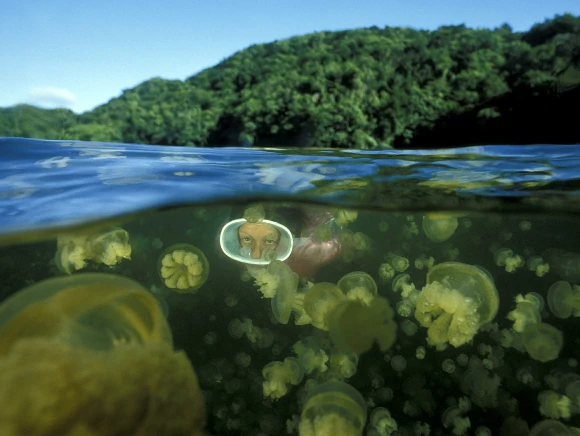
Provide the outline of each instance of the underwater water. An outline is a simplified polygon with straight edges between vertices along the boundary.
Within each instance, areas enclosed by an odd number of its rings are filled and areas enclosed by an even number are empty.
[[[470,147],[456,150],[392,152],[209,149],[0,138],[0,434],[68,434],[86,410],[88,424],[104,434],[113,434],[99,420],[123,420],[119,434],[197,434],[191,428],[202,425],[213,435],[580,435],[580,359],[578,332],[580,315],[580,246],[578,189],[580,154],[576,146]],[[252,263],[237,226],[230,241],[219,240],[227,223],[244,217],[248,223],[280,223],[278,247],[283,245],[285,227],[291,232],[292,253],[289,258],[275,247],[272,257]],[[150,405],[133,413],[83,400],[93,390],[48,383],[63,355],[73,380],[97,361],[99,370],[90,378],[112,384],[99,398],[104,404],[119,392],[118,404],[139,403],[144,396]],[[199,417],[181,427],[184,415]]]

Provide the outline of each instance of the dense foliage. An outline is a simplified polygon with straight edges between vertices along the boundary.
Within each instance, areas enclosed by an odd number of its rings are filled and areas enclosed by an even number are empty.
[[[577,103],[580,79],[580,17],[564,15],[534,26],[526,33],[514,33],[506,24],[494,30],[449,26],[430,31],[388,27],[317,33],[250,47],[239,52],[217,65],[183,81],[154,78],[124,92],[121,96],[94,110],[77,116],[64,110],[44,111],[28,106],[0,109],[0,135],[198,146],[237,145],[339,147],[366,149],[396,147],[433,147],[485,143],[580,142],[580,134],[574,126],[580,114]]]

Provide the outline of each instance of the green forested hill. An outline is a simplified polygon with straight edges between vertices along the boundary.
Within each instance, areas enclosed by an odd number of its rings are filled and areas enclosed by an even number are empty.
[[[48,111],[22,106],[0,110],[0,135],[133,142],[155,144],[208,146],[231,145],[340,147],[368,149],[393,147],[436,147],[485,143],[580,142],[578,92],[580,64],[580,17],[564,15],[537,25],[525,33],[514,33],[507,25],[493,30],[450,26],[431,31],[396,28],[373,28],[335,32],[322,32],[250,47],[235,54],[221,63],[183,81],[156,78],[145,82],[92,111],[76,116],[69,114],[64,122],[62,110]]]
[[[67,130],[77,122],[77,115],[68,109],[42,109],[29,105],[24,104],[6,108],[0,108],[0,136],[34,137],[48,139],[57,139],[61,138],[67,134]]]

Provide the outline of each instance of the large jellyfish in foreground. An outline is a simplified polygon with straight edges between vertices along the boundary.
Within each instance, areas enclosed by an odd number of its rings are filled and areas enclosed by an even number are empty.
[[[171,333],[162,310],[154,296],[133,280],[116,275],[97,273],[87,273],[44,280],[18,292],[6,300],[0,307],[0,357],[5,356],[14,344],[23,338],[57,338],[71,345],[96,350],[111,350],[120,343],[128,342],[141,343],[160,341],[172,344]]]
[[[11,296],[0,307],[0,434],[4,436],[101,435],[140,435],[162,434],[176,436],[202,436],[205,422],[205,406],[195,372],[185,354],[173,351],[171,333],[156,299],[133,280],[107,274],[79,274],[41,281]]]

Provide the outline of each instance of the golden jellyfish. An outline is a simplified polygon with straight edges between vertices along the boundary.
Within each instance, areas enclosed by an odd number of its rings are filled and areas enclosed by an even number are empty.
[[[396,337],[396,325],[393,319],[394,312],[386,298],[376,296],[368,306],[357,300],[345,300],[340,303],[329,313],[327,321],[331,338],[339,350],[359,354],[369,350],[376,340],[381,351],[386,351],[394,344]]]
[[[428,328],[428,342],[439,349],[444,349],[447,343],[457,347],[469,342],[477,332],[481,326],[493,320],[499,307],[499,297],[493,282],[487,274],[477,267],[457,262],[445,262],[432,267],[427,276],[427,284],[421,291],[416,301],[415,317],[421,325]]]
[[[69,235],[59,235],[57,239],[57,251],[54,258],[55,264],[59,270],[67,274],[71,274],[75,271],[85,268],[87,266],[90,256],[87,252],[87,248],[88,236],[67,234]]]
[[[361,394],[353,387],[343,382],[337,381],[329,381],[315,387],[308,396],[300,418],[299,429],[299,436],[322,436],[326,435],[341,436],[361,436],[366,419],[366,404]]]
[[[548,305],[551,311],[556,317],[564,319],[568,318],[573,315],[575,317],[580,316],[580,291],[579,287],[575,285],[573,286],[569,283],[565,281],[558,281],[550,286],[547,297]]]
[[[311,324],[320,329],[324,330],[328,330],[327,318],[329,314],[341,301],[345,300],[345,296],[339,287],[332,283],[326,282],[321,282],[314,285],[305,293],[303,303],[303,308],[306,313],[311,319]]]
[[[344,262],[349,262],[353,260],[355,256],[354,239],[354,233],[351,229],[343,228],[337,232],[337,238],[341,245],[341,257]]]
[[[57,251],[55,255],[55,263],[58,269],[67,274],[71,274],[75,271],[85,268],[90,260],[95,263],[101,263],[109,266],[113,266],[117,264],[123,259],[131,259],[131,246],[129,242],[129,236],[128,232],[120,228],[114,227],[105,231],[85,234],[79,233],[59,235],[57,239]]]
[[[577,435],[578,433],[577,429],[569,427],[557,420],[551,419],[547,419],[537,423],[531,428],[529,432],[529,436],[570,436]]]
[[[269,274],[278,277],[278,285],[274,296],[271,301],[271,305],[274,316],[279,323],[283,324],[287,324],[295,304],[297,287],[299,282],[299,275],[293,272],[286,263],[278,260],[274,260],[267,267]]]
[[[313,240],[317,242],[325,242],[330,240],[333,236],[333,231],[331,227],[327,224],[325,223],[317,226],[314,230]]]
[[[456,217],[451,215],[450,216],[440,215],[434,216],[426,215],[423,217],[422,224],[423,230],[428,239],[434,242],[443,242],[449,239],[455,232],[458,226],[458,221]]]
[[[292,348],[295,353],[297,354],[300,365],[306,374],[310,374],[315,371],[321,372],[326,372],[328,368],[327,364],[329,357],[321,346],[317,338],[313,336],[309,336],[304,339],[295,343]]]
[[[92,256],[92,260],[110,266],[115,265],[123,259],[130,259],[131,253],[131,246],[129,243],[129,233],[123,229],[115,227],[104,232],[94,235],[89,238],[89,245]]]
[[[99,273],[87,273],[70,276],[47,279],[21,290],[4,301],[0,307],[0,356],[6,355],[17,342],[24,338],[30,339],[35,338],[46,340],[56,338],[69,345],[98,350],[110,350],[123,343],[132,343],[165,342],[172,345],[172,336],[163,312],[154,296],[133,280],[115,275]]]
[[[529,324],[523,332],[523,344],[526,351],[532,358],[541,362],[546,362],[551,361],[557,358],[563,345],[563,335],[561,331],[550,325],[545,323]]]
[[[353,234],[353,248],[358,251],[365,251],[369,250],[371,242],[370,238],[368,236],[361,232],[357,232]]]
[[[84,322],[90,323],[90,327],[83,326],[79,317],[70,329],[61,330],[62,337],[29,337],[15,343],[8,355],[0,358],[0,434],[5,436],[102,435],[148,435],[203,436],[206,415],[203,395],[194,370],[184,351],[175,352],[166,341],[143,344],[132,342],[119,344],[114,350],[99,352],[63,342],[75,334],[85,344],[95,342],[90,336],[105,334],[107,323],[116,324],[110,303],[104,303],[103,313],[95,312],[84,318]],[[62,327],[59,317],[42,316],[42,327],[49,330],[53,322]],[[82,295],[94,302],[90,290]],[[135,315],[149,311],[144,305]],[[81,329],[84,333],[74,334],[73,328]],[[95,315],[101,322],[98,326],[94,319]],[[46,306],[55,307],[48,299]],[[27,307],[32,310],[35,303]],[[24,329],[23,336],[29,333]]]
[[[262,373],[264,380],[262,387],[264,398],[269,397],[273,399],[278,399],[285,395],[288,391],[288,385],[291,384],[297,386],[302,380],[304,375],[304,371],[300,365],[298,359],[292,357],[288,357],[282,362],[278,361],[270,362],[263,368]]]
[[[255,204],[247,207],[244,211],[244,216],[243,216],[245,220],[251,223],[258,223],[264,220],[265,216],[265,210],[262,204]]]
[[[341,227],[345,226],[349,223],[354,222],[358,216],[358,212],[354,210],[336,210],[333,215],[335,221],[337,225]]]
[[[345,275],[338,281],[337,285],[349,300],[361,300],[364,304],[369,305],[371,300],[378,294],[376,282],[374,280],[369,274],[361,271],[355,271]]]
[[[559,275],[561,279],[569,282],[576,283],[580,282],[580,253],[569,252],[557,249],[551,248],[543,252],[542,256],[550,266],[553,271]]]
[[[158,263],[158,268],[159,274],[165,286],[179,293],[193,293],[203,285],[207,279],[209,274],[209,263],[201,250],[194,246],[189,244],[177,244],[167,248],[161,253]]]

